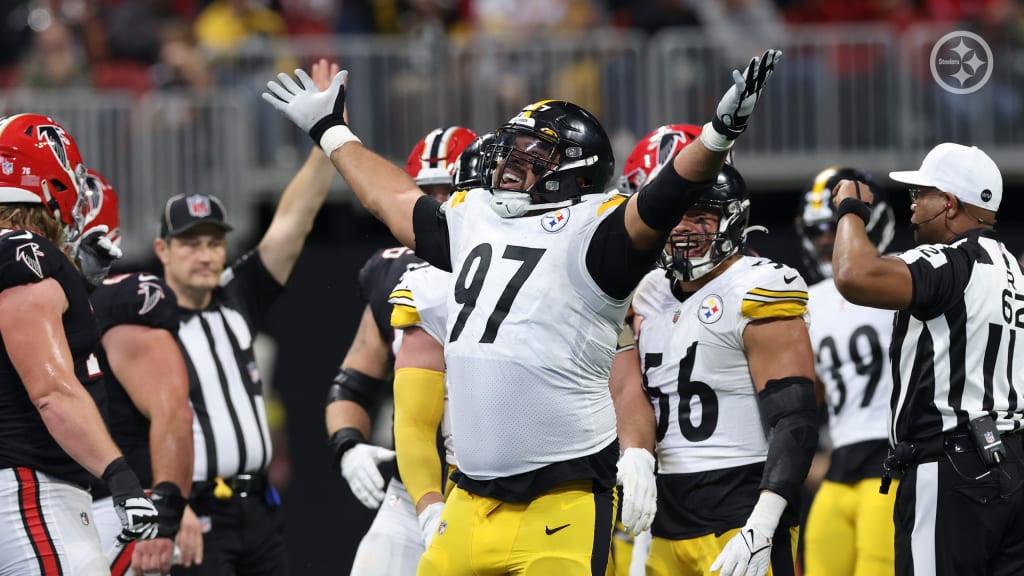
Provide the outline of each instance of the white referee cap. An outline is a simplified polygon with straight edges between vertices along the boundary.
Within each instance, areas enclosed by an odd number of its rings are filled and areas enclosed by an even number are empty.
[[[996,212],[1000,204],[1003,190],[1001,173],[994,161],[984,152],[975,146],[969,147],[953,143],[943,143],[934,147],[923,160],[920,169],[913,171],[897,171],[888,173],[892,180],[916,186],[932,187],[954,195],[965,203]]]

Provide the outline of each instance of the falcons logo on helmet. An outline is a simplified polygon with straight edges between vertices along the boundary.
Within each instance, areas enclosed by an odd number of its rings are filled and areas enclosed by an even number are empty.
[[[140,276],[140,280],[138,294],[143,296],[144,300],[143,304],[139,311],[140,316],[145,315],[154,309],[156,306],[165,296],[164,292],[161,286],[151,281],[142,281],[144,277]]]
[[[43,252],[39,249],[38,243],[30,242],[19,246],[16,250],[16,260],[24,263],[35,275],[41,279],[44,278],[41,265],[39,258],[44,256]]]
[[[36,127],[39,140],[48,144],[51,150],[63,168],[68,171],[71,168],[66,147],[70,145],[70,141],[62,127],[54,125],[40,125]]]

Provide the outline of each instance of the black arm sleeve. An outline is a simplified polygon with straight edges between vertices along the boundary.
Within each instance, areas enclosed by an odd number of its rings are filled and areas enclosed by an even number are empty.
[[[661,245],[649,250],[639,250],[634,247],[626,229],[624,219],[627,202],[623,202],[606,218],[598,226],[587,250],[586,263],[590,275],[606,294],[617,299],[625,299],[637,285],[646,273],[650,271],[662,249]]]
[[[450,243],[447,220],[441,209],[442,204],[430,196],[425,195],[417,201],[414,208],[413,221],[414,233],[416,241],[416,255],[436,267],[445,271],[451,272]]]
[[[671,165],[661,171],[650,184],[641,189],[637,194],[637,207],[639,215],[645,224],[656,230],[668,231],[677,225],[685,213],[705,191],[711,188],[715,181],[697,182],[690,182],[679,175]]]
[[[806,377],[789,377],[776,380],[769,380],[764,390],[758,394],[759,406],[763,422],[769,429],[768,451],[760,489],[772,491],[786,499],[791,506],[798,506],[801,488],[808,472],[818,441],[818,429],[817,408],[812,382]]]
[[[227,300],[240,309],[257,331],[264,330],[266,318],[272,305],[284,290],[284,286],[279,283],[266,268],[256,248],[239,258],[222,277],[222,288]]]

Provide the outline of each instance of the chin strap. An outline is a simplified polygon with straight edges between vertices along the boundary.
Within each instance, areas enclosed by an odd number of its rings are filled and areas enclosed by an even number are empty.
[[[531,212],[545,212],[567,207],[577,203],[579,199],[570,199],[555,203],[533,204],[531,196],[527,193],[502,190],[491,190],[492,196],[490,202],[491,207],[501,218],[514,218],[524,216]]]

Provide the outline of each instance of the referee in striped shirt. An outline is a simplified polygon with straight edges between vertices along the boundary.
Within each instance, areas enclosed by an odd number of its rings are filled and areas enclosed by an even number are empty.
[[[163,268],[165,280],[178,299],[180,324],[177,332],[189,373],[195,460],[190,504],[204,527],[202,564],[188,569],[174,567],[172,574],[259,576],[288,574],[280,501],[265,473],[272,454],[261,382],[252,347],[257,332],[263,328],[270,307],[282,293],[335,174],[333,166],[320,149],[315,147],[280,199],[272,220],[259,245],[226,269],[225,234],[232,229],[226,222],[224,206],[216,197],[196,194],[174,196],[167,203],[161,217],[161,234],[153,246]],[[322,60],[311,70],[315,82],[327,84],[338,70]]]
[[[1024,401],[1018,390],[1024,383],[1024,279],[1015,257],[1002,245],[993,229],[1002,194],[1002,177],[993,160],[978,148],[944,142],[929,152],[919,170],[889,173],[892,179],[910,185],[911,224],[918,247],[895,257],[881,257],[865,233],[872,196],[868,185],[844,180],[834,198],[838,218],[833,265],[836,284],[842,295],[855,304],[896,310],[891,350],[893,388],[890,400],[890,455],[884,467],[903,473],[894,511],[896,575],[1024,575],[1024,448],[1020,431]]]

